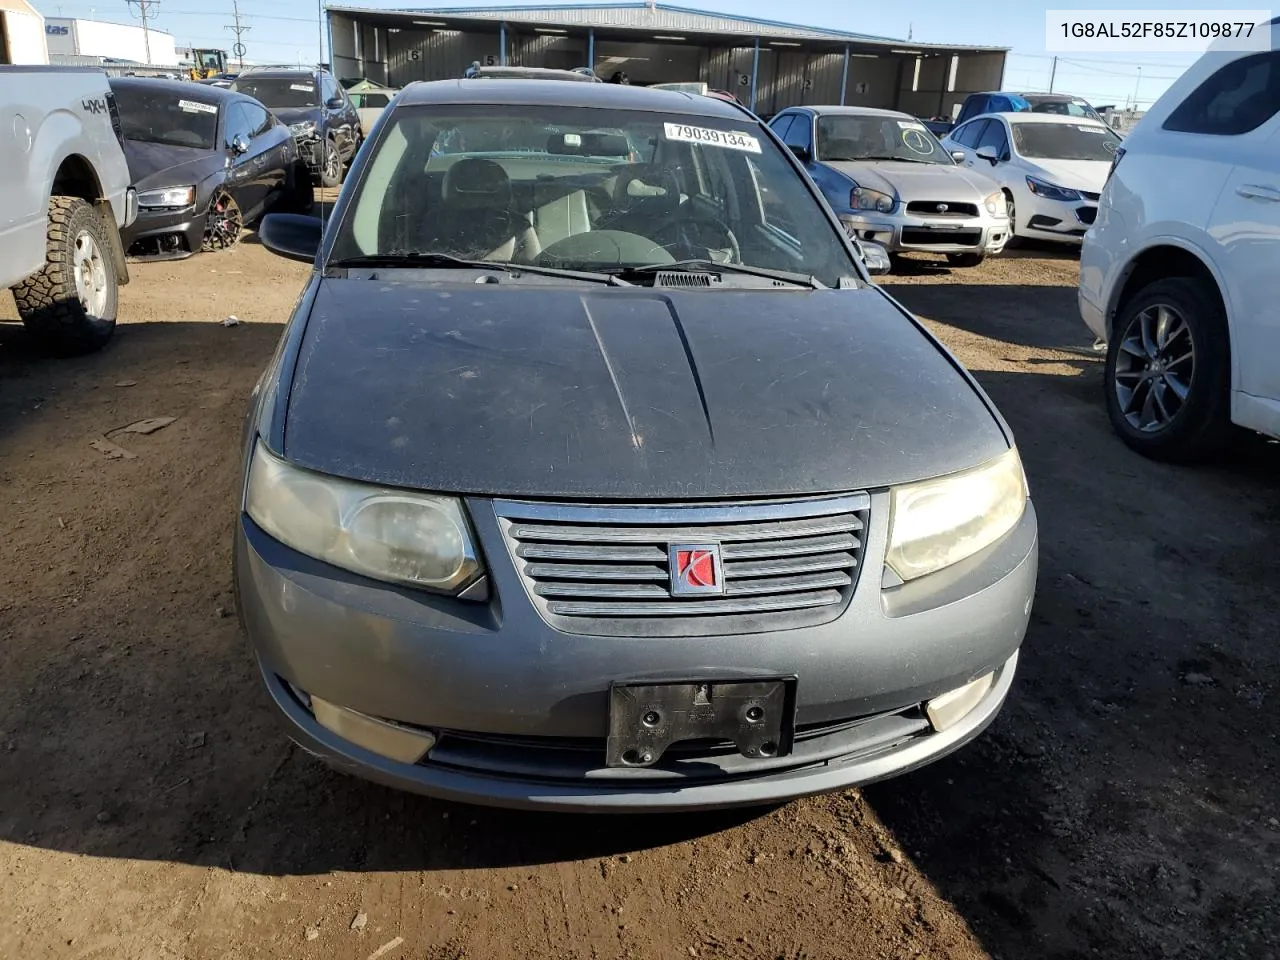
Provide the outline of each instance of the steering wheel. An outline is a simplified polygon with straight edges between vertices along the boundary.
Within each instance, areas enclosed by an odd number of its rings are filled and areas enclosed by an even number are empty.
[[[713,227],[728,241],[730,253],[730,262],[741,262],[741,249],[735,233],[725,220],[711,212],[697,208],[690,204],[683,209],[661,221],[653,231],[660,236],[666,236],[670,230],[680,242],[691,248],[700,247],[719,250],[704,242],[698,231],[689,229],[696,224]]]

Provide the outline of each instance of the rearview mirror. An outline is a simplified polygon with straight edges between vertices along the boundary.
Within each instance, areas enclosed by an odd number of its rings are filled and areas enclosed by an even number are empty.
[[[244,155],[250,150],[250,142],[244,135],[236,135],[232,141],[232,149],[238,155]]]
[[[261,220],[258,231],[259,239],[263,246],[275,254],[294,260],[313,263],[319,250],[323,234],[323,224],[320,218],[297,214],[273,213],[267,215]]]
[[[967,158],[966,152],[959,150],[951,151],[951,156],[954,161],[958,163],[964,162]]]
[[[997,155],[993,147],[987,146],[981,146],[975,151],[978,158],[986,160],[994,166],[998,159]]]

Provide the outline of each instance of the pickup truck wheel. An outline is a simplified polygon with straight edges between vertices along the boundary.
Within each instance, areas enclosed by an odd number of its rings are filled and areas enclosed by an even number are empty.
[[[1116,432],[1129,447],[1152,459],[1191,463],[1217,453],[1233,435],[1229,412],[1229,353],[1227,324],[1217,293],[1205,281],[1189,278],[1170,278],[1151,283],[1119,309],[1109,340],[1105,371],[1107,413]]]
[[[967,268],[975,267],[979,265],[984,261],[985,257],[984,253],[956,253],[947,255],[948,264],[954,267]]]
[[[26,328],[49,349],[59,354],[69,355],[93,352],[106,344],[114,331],[118,301],[118,283],[111,257],[106,224],[92,205],[77,197],[54,196],[49,202],[46,262],[42,269],[13,288],[17,308]]]
[[[343,177],[343,162],[339,151],[332,138],[326,138],[322,144],[322,151],[319,174],[321,186],[328,188],[334,188],[341,184]]]

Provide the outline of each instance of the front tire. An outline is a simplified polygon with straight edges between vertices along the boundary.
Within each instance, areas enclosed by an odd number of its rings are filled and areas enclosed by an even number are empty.
[[[1227,323],[1217,292],[1207,281],[1191,278],[1168,278],[1151,283],[1119,309],[1109,342],[1105,371],[1106,408],[1114,429],[1130,448],[1152,459],[1174,462],[1196,462],[1217,453],[1230,438],[1230,354]]]
[[[985,254],[981,253],[957,253],[947,255],[948,264],[953,267],[962,268],[970,268],[979,266],[985,260]]]
[[[320,163],[318,177],[322,187],[331,188],[338,187],[342,183],[344,167],[340,152],[331,138],[327,138],[322,142]]]
[[[46,261],[42,269],[13,288],[17,308],[26,329],[48,349],[60,355],[75,355],[97,351],[110,340],[115,327],[118,305],[118,282],[105,222],[92,205],[77,197],[55,196],[49,200]]]
[[[1006,243],[1006,247],[1012,247],[1016,248],[1023,240],[1018,233],[1017,226],[1015,200],[1011,192],[1006,189],[1005,194],[1008,217],[1009,217],[1009,235]]]

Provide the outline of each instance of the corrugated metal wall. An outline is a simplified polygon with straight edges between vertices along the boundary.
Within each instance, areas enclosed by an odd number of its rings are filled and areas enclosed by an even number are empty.
[[[471,64],[477,61],[484,63],[488,57],[498,58],[498,36],[438,30],[427,32],[402,30],[398,33],[387,33],[387,62],[389,81],[393,86],[402,86],[414,81],[459,78]]]

